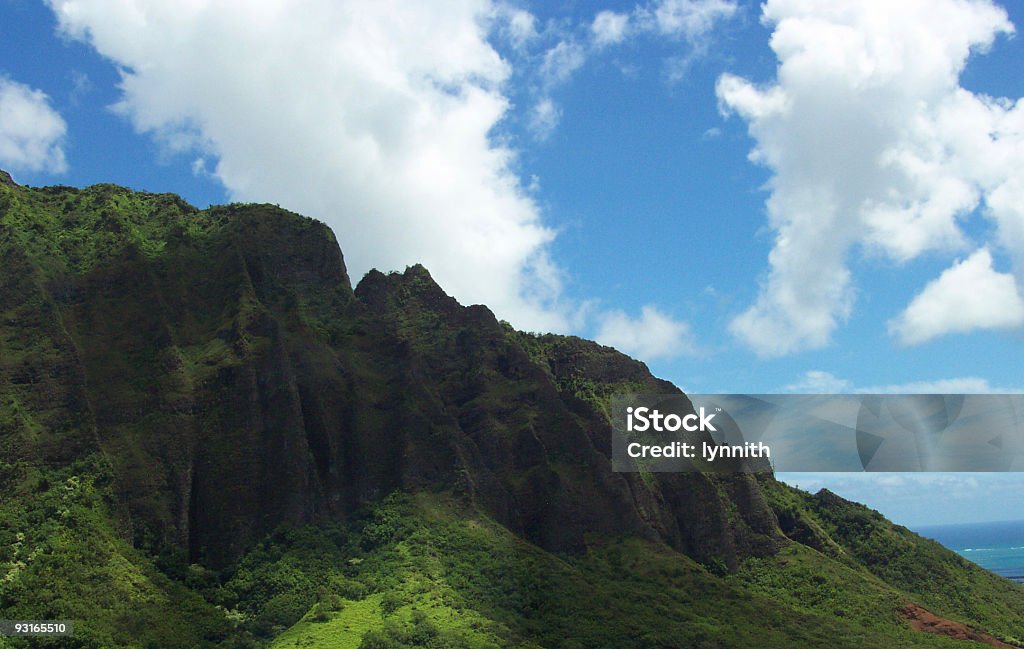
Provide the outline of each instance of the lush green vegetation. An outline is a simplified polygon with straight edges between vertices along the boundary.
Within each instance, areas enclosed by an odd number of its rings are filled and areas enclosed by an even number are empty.
[[[55,646],[102,648],[124,645],[128,637],[136,647],[202,647],[218,643],[233,633],[229,620],[186,582],[174,580],[157,568],[153,560],[126,543],[116,512],[110,473],[101,457],[93,455],[58,470],[0,463],[0,574],[0,618],[39,620],[68,619],[77,621],[76,636],[57,642]],[[26,639],[7,639],[9,647],[37,646]]]
[[[617,395],[641,392],[645,389],[668,392],[667,386],[659,385],[644,373],[625,376],[595,378],[587,362],[608,356],[604,351],[608,348],[601,348],[576,337],[517,331],[508,322],[502,321],[502,326],[508,339],[526,352],[530,359],[547,372],[559,390],[581,400],[602,414],[607,420],[611,421],[611,400]],[[555,367],[555,360],[565,357],[566,348],[571,350],[571,354],[577,357],[576,364],[566,367]],[[644,366],[634,361],[639,368]]]
[[[114,186],[29,189],[0,184],[0,534],[0,619],[74,619],[76,635],[51,642],[0,638],[0,647],[156,647],[218,649],[317,647],[389,648],[594,647],[963,647],[962,643],[910,630],[897,611],[909,601],[1019,644],[1024,626],[1024,591],[865,509],[827,493],[807,495],[769,478],[610,474],[608,402],[616,392],[674,392],[638,362],[581,338],[519,333],[482,307],[461,308],[418,266],[396,274],[370,273],[353,292],[333,235],[322,225],[267,205],[236,205],[199,211],[172,195],[138,193]]]
[[[847,647],[884,646],[958,647],[955,641],[910,631],[894,611],[913,596],[863,569],[841,563],[796,542],[773,557],[749,559],[736,574],[720,577],[665,546],[635,539],[595,539],[592,549],[582,556],[553,556],[523,541],[487,517],[444,494],[394,495],[345,524],[281,529],[267,537],[230,569],[218,572],[160,557],[153,561],[127,545],[112,528],[102,466],[80,464],[66,472],[22,477],[17,493],[43,493],[28,507],[8,499],[2,511],[3,578],[0,582],[4,617],[77,619],[79,632],[58,646],[204,647],[467,647]],[[25,641],[9,641],[9,646],[31,646]]]
[[[954,641],[911,631],[894,612],[909,595],[858,568],[846,567],[805,546],[793,543],[775,557],[748,560],[738,573],[722,578],[668,547],[634,539],[599,539],[585,555],[556,557],[524,542],[486,517],[443,495],[422,493],[416,496],[393,495],[346,526],[280,531],[247,556],[215,597],[227,594],[256,638],[274,635],[273,648],[351,646],[372,647],[603,647],[773,647],[960,646]],[[265,626],[268,614],[284,613],[277,621],[281,628]]]
[[[1009,642],[1024,644],[1024,589],[1004,579],[998,578],[938,544],[890,522],[879,513],[825,491],[812,495],[774,483],[768,488],[782,516],[818,530],[819,538],[827,539],[826,553],[859,571],[867,571],[879,581],[896,586],[907,599],[926,607],[934,613],[954,619],[968,620]]]

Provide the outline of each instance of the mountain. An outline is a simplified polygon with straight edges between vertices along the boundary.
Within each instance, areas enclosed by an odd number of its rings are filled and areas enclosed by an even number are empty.
[[[964,642],[1019,646],[1024,635],[1024,590],[828,491],[809,495],[762,475],[624,474],[611,472],[608,400],[620,391],[680,392],[633,359],[581,338],[518,332],[480,305],[465,307],[443,292],[421,265],[388,275],[372,270],[353,289],[340,248],[325,225],[269,205],[233,205],[197,210],[172,194],[137,193],[117,186],[28,188],[0,176],[0,619],[74,619],[76,632],[53,646],[95,647],[400,646],[461,647],[764,647],[967,646]]]

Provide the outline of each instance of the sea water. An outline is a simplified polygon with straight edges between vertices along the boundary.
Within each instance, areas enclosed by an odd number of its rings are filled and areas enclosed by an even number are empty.
[[[995,573],[1024,584],[1024,521],[918,527],[915,531],[924,536],[935,540],[969,560]]]

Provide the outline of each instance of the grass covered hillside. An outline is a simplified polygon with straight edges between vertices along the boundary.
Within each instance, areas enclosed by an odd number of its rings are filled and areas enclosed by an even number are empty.
[[[234,205],[197,210],[173,195],[140,193],[116,186],[28,188],[0,177],[0,619],[74,619],[75,635],[48,641],[0,637],[0,646],[229,648],[234,647],[945,647],[1024,646],[1024,590],[828,491],[811,496],[776,481],[770,475],[618,474],[611,471],[610,396],[620,391],[678,392],[633,359],[581,338],[518,333],[482,306],[460,306],[419,265],[391,275],[371,271],[353,288],[335,237],[323,224],[268,205]]]

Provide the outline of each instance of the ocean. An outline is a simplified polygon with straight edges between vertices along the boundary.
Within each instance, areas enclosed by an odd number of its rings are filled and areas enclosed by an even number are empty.
[[[969,560],[995,573],[1024,585],[1024,521],[918,527],[913,530],[922,535],[935,540]]]

